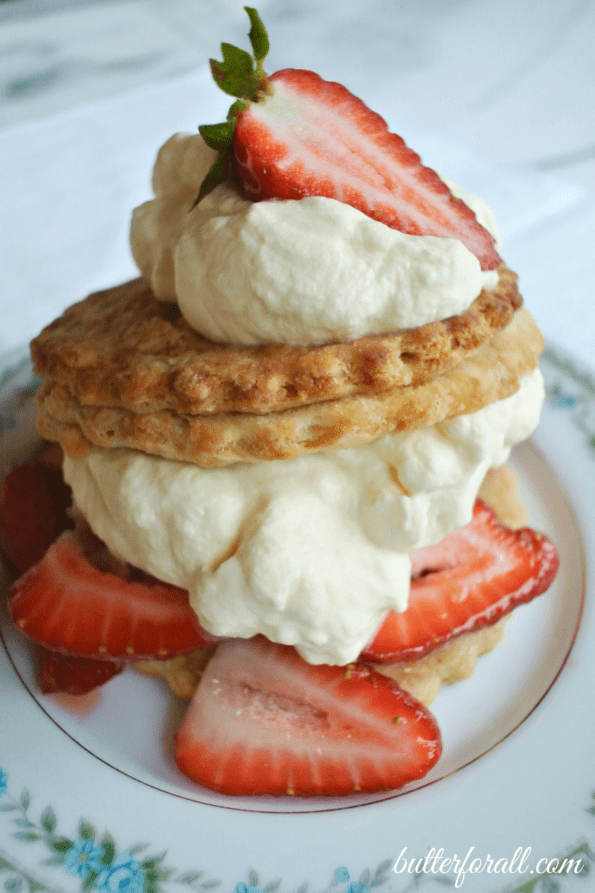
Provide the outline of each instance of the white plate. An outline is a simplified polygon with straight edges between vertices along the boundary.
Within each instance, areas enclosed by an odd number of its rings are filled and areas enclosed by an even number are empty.
[[[444,754],[438,765],[418,786],[390,796],[339,799],[229,799],[194,786],[176,771],[170,741],[184,709],[159,683],[127,671],[99,692],[80,700],[37,694],[29,651],[3,614],[0,647],[0,887],[8,891],[44,890],[142,893],[214,889],[232,893],[320,893],[327,890],[363,893],[456,887],[469,891],[544,891],[585,889],[584,872],[577,881],[574,864],[562,874],[542,873],[553,858],[581,858],[586,868],[595,858],[588,841],[595,841],[595,714],[593,710],[595,651],[588,640],[595,635],[593,572],[595,557],[595,383],[551,349],[543,359],[548,395],[539,432],[513,456],[533,525],[547,532],[559,548],[562,568],[548,594],[515,611],[502,645],[481,660],[473,678],[443,691],[433,707],[443,734]],[[27,361],[6,363],[0,381],[0,468],[25,455],[33,444],[31,396],[35,386]]]

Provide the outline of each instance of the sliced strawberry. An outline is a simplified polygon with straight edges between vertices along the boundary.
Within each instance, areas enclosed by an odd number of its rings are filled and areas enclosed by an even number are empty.
[[[340,84],[325,81],[313,72],[287,69],[277,72],[268,79],[270,94],[239,113],[234,142],[236,169],[242,189],[252,199],[298,199],[307,196],[326,196],[348,204],[390,227],[408,234],[456,238],[480,259],[483,269],[495,269],[500,261],[491,236],[479,223],[469,207],[453,196],[434,171],[422,165],[419,156],[406,146],[401,137],[389,132],[385,121]]]
[[[18,571],[23,572],[40,560],[48,547],[62,531],[74,525],[67,512],[71,502],[70,488],[65,484],[59,466],[41,461],[36,463],[24,463],[13,468],[7,475],[4,481],[0,506],[0,530],[3,536],[7,556]]]
[[[205,142],[220,153],[202,186],[197,201],[232,173],[243,193],[254,201],[265,199],[300,199],[306,196],[326,196],[352,206],[374,219],[405,233],[458,239],[478,258],[483,269],[494,269],[501,263],[491,235],[480,225],[471,209],[453,196],[435,172],[421,164],[419,156],[406,146],[402,138],[389,132],[385,121],[340,84],[325,81],[311,71],[286,69],[267,77],[262,65],[269,48],[266,32],[254,10],[247,9],[252,25],[250,36],[255,60],[247,52],[223,43],[223,62],[210,61],[213,75],[221,89],[238,98],[224,124],[199,127]]]
[[[408,608],[402,613],[390,612],[372,641],[362,652],[361,659],[377,662],[391,662],[416,659],[457,636],[493,623],[521,603],[529,601],[546,590],[556,576],[559,560],[555,547],[547,537],[528,528],[513,531],[500,523],[491,508],[479,499],[475,503],[472,522],[448,535],[436,545],[411,552],[412,564],[412,578]]]
[[[175,741],[175,756],[180,770],[201,785],[232,795],[339,795],[361,791],[369,792],[396,789],[425,775],[441,755],[441,738],[436,722],[426,709],[392,681],[364,665],[344,667],[308,664],[291,647],[275,645],[259,636],[249,641],[235,640],[221,644],[206,669]]]
[[[99,660],[66,655],[40,647],[39,663],[37,672],[40,689],[45,694],[64,692],[74,695],[82,695],[105,683],[123,671],[124,664],[113,661]]]
[[[115,574],[97,569],[87,560],[75,535],[67,531],[52,545],[42,560],[15,582],[9,597],[9,604],[14,622],[23,633],[38,643],[56,651],[106,660],[125,661],[144,659],[164,659],[211,644],[218,640],[203,630],[189,604],[187,592],[174,586],[156,581],[150,583],[126,580]]]

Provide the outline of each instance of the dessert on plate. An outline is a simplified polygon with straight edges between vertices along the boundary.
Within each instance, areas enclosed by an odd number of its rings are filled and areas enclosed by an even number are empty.
[[[427,707],[443,684],[469,677],[479,656],[499,642],[507,614],[547,589],[557,570],[557,552],[548,538],[523,526],[512,474],[505,464],[513,446],[530,436],[538,421],[544,390],[538,367],[542,338],[520,295],[515,274],[503,263],[491,214],[480,201],[429,169],[381,119],[344,88],[307,71],[263,72],[269,39],[255,10],[248,8],[252,54],[223,43],[223,61],[210,63],[217,84],[236,99],[226,122],[172,137],[159,151],[153,174],[154,198],[134,211],[130,240],[141,278],[87,297],[46,328],[31,344],[35,369],[42,381],[37,396],[39,432],[63,451],[63,477],[72,492],[72,509],[56,491],[54,455],[10,473],[4,487],[4,534],[13,545],[25,529],[32,548],[15,562],[25,572],[12,587],[9,606],[16,626],[40,646],[39,680],[44,691],[83,692],[112,678],[128,665],[166,679],[173,691],[191,702],[175,743],[176,761],[183,772],[200,784],[231,794],[327,795],[395,789],[424,776],[441,756],[440,730]]]

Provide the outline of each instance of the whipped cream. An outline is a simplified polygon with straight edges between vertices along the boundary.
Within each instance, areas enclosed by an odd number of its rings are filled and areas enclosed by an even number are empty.
[[[199,187],[215,156],[199,135],[176,134],[160,149],[153,174],[154,199],[134,210],[131,229],[131,247],[138,267],[160,299],[176,300],[189,325],[211,340],[249,345],[267,343],[310,345],[415,327],[464,312],[483,288],[494,288],[498,272],[482,272],[478,260],[458,240],[403,234],[336,200],[317,196],[291,201],[271,200],[254,203],[243,199],[231,185],[222,184],[193,208]],[[449,188],[466,202],[490,226],[490,212],[482,202],[448,181]]]
[[[460,185],[444,174],[437,172],[441,180],[446,184],[453,195],[463,201],[467,206],[473,210],[477,220],[490,234],[494,240],[494,244],[496,251],[500,251],[502,244],[502,240],[493,214],[490,208],[484,201],[468,190]]]
[[[366,446],[325,452],[280,462],[241,463],[225,468],[208,469],[125,450],[93,449],[85,460],[65,459],[64,474],[73,491],[74,499],[93,529],[115,555],[165,581],[189,590],[191,604],[204,628],[217,635],[248,637],[260,632],[273,641],[293,645],[308,662],[343,665],[355,659],[374,634],[386,611],[406,609],[410,571],[409,549],[429,545],[470,520],[475,497],[487,469],[505,462],[512,446],[528,437],[536,427],[544,394],[542,377],[537,369],[522,380],[518,393],[475,412],[420,430],[387,435]]]

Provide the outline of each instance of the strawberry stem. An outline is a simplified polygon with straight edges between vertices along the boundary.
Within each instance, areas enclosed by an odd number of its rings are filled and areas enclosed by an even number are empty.
[[[251,29],[248,35],[252,46],[254,58],[257,63],[257,69],[262,76],[266,78],[262,65],[262,63],[268,54],[270,46],[267,33],[256,9],[249,7],[244,7],[249,17],[251,24]]]
[[[244,7],[249,17],[251,25],[249,36],[253,54],[227,43],[220,44],[224,61],[210,60],[211,72],[216,83],[226,93],[238,98],[229,109],[226,123],[199,126],[199,131],[206,144],[217,151],[218,155],[201,185],[199,193],[192,207],[193,208],[207,195],[230,176],[232,167],[232,149],[238,114],[247,108],[249,103],[262,101],[265,95],[271,92],[267,75],[262,64],[269,51],[269,39],[265,28],[256,9],[251,7]]]

